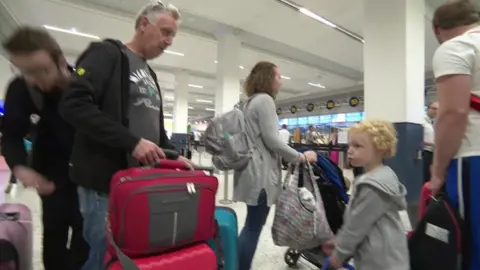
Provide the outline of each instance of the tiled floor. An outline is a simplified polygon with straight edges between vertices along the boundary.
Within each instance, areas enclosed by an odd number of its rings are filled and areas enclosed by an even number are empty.
[[[284,260],[284,256],[285,248],[275,246],[272,241],[270,231],[273,219],[273,210],[272,208],[267,223],[262,233],[252,269],[289,269]],[[40,205],[38,196],[32,190],[19,190],[14,197],[7,196],[5,200],[25,203],[31,208],[34,217],[35,231],[35,251],[34,256],[35,266],[35,270],[44,270],[41,261],[41,238]],[[242,227],[246,216],[245,205],[241,203],[233,203],[226,206],[233,208],[236,212],[238,216],[240,229]],[[225,183],[225,179],[224,175],[218,175],[220,185],[216,200],[220,201],[223,197]],[[210,164],[210,159],[203,154],[201,160],[198,155],[194,155],[193,160],[205,166]],[[3,196],[3,191],[2,184],[8,181],[9,172],[0,172],[0,191]],[[318,269],[301,259],[296,269]],[[228,183],[230,196],[232,189],[232,175],[229,175],[229,179]]]

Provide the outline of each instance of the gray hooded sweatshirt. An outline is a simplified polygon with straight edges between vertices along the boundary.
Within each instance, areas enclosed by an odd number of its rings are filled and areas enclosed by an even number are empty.
[[[398,211],[406,210],[406,203],[405,196],[407,192],[405,186],[400,183],[394,171],[389,166],[382,166],[357,178],[352,188],[352,197],[344,215],[344,224],[336,237],[336,247],[334,253],[335,257],[342,261],[346,261],[350,258],[354,257],[355,269],[360,270],[409,270],[410,268],[406,233]]]

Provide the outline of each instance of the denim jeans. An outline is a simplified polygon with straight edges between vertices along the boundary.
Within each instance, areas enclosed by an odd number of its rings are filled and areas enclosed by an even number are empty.
[[[260,236],[262,230],[268,216],[270,208],[267,204],[267,195],[264,189],[259,193],[258,201],[258,205],[254,206],[247,205],[247,215],[246,219],[245,224],[239,236],[239,270],[251,270],[251,265],[253,260]]]
[[[84,237],[90,247],[89,257],[87,261],[81,270],[104,270],[104,259],[106,252],[106,235],[105,222],[108,204],[108,199],[107,195],[101,195],[94,191],[80,187],[78,187],[78,193],[79,197],[80,209],[84,219],[83,232]]]

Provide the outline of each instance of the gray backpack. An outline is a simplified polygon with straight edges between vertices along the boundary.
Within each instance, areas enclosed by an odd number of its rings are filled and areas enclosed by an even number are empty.
[[[253,144],[246,131],[246,121],[244,112],[254,95],[247,100],[236,105],[235,105],[234,109],[220,116],[214,118],[208,126],[204,135],[206,152],[212,155],[212,162],[215,167],[220,170],[242,170],[247,166],[251,158]]]

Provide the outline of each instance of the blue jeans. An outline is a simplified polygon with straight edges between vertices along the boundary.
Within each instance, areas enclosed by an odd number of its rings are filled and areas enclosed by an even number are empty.
[[[89,257],[81,270],[104,270],[104,259],[106,252],[106,235],[105,222],[108,205],[108,199],[107,195],[101,195],[94,191],[80,187],[78,187],[78,191],[80,208],[84,220],[83,229],[83,234],[84,238],[90,247]]]
[[[260,236],[262,230],[268,216],[270,208],[267,204],[267,196],[265,190],[262,190],[259,195],[258,200],[258,205],[254,206],[247,205],[247,215],[246,219],[245,224],[239,236],[239,270],[250,270]]]

